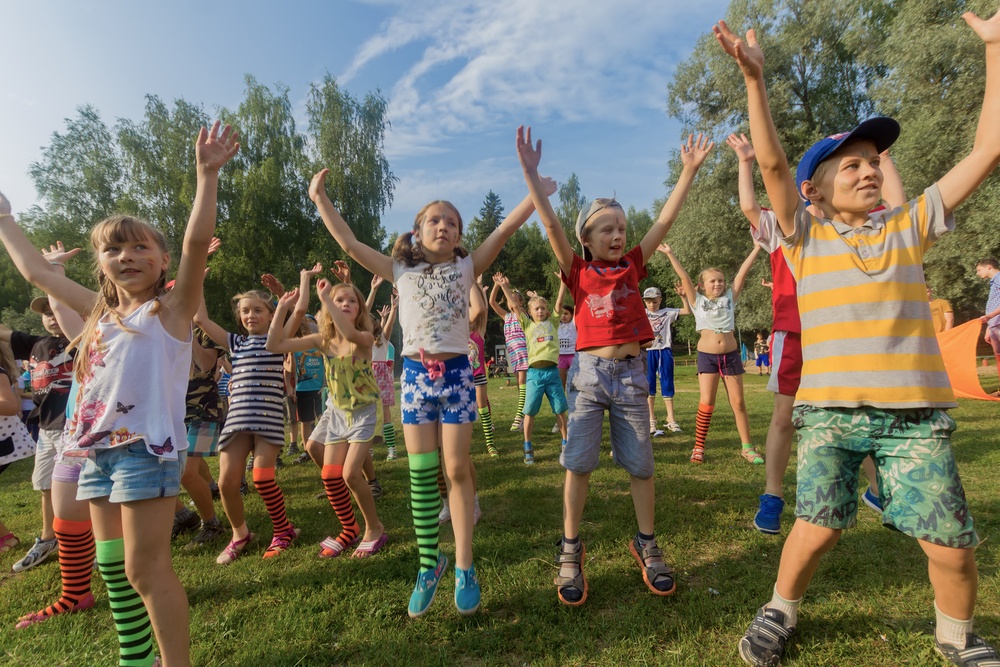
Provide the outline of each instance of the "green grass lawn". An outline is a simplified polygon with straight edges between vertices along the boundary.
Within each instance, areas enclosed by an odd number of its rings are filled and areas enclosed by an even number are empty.
[[[175,547],[173,563],[188,593],[191,610],[191,654],[195,665],[591,665],[646,664],[683,665],[740,665],[735,646],[757,608],[770,598],[784,536],[763,536],[750,526],[764,482],[764,466],[752,466],[739,457],[739,440],[724,398],[716,411],[703,466],[689,464],[698,394],[694,366],[678,367],[677,412],[685,432],[655,439],[658,539],[679,579],[677,593],[667,598],[650,595],[626,546],[636,529],[626,474],[605,456],[594,474],[581,533],[587,545],[588,602],[578,609],[560,605],[553,586],[555,541],[560,537],[563,469],[558,465],[559,435],[548,433],[554,418],[543,410],[534,436],[536,465],[522,465],[520,434],[508,432],[518,392],[496,379],[489,386],[501,460],[490,460],[478,425],[472,442],[483,515],[475,533],[474,552],[483,592],[482,610],[470,618],[454,610],[452,570],[446,575],[434,605],[423,619],[411,621],[405,612],[417,569],[417,550],[409,509],[406,459],[386,463],[384,447],[377,449],[376,467],[386,495],[376,504],[391,537],[387,548],[370,560],[320,560],[318,542],[340,528],[328,503],[314,496],[323,489],[317,467],[288,465],[278,473],[291,520],[304,530],[298,542],[277,560],[260,559],[272,532],[264,505],[255,494],[247,498],[248,523],[261,537],[242,559],[225,568],[213,562],[224,541],[195,554]],[[799,630],[784,665],[941,665],[932,649],[933,602],[924,557],[915,541],[883,528],[876,515],[862,507],[857,525],[822,563],[800,611]],[[0,666],[114,665],[117,647],[104,585],[95,574],[96,608],[14,632],[16,617],[51,603],[59,594],[59,570],[54,558],[33,570],[0,578]],[[1000,507],[997,405],[964,400],[953,414],[959,426],[953,444],[983,545],[979,548],[980,590],[976,629],[987,638],[1000,639],[1000,594],[992,533]],[[39,499],[30,484],[31,462],[22,460],[2,475],[3,519],[24,542],[0,560],[0,569],[7,572],[40,526]],[[762,446],[772,404],[764,376],[745,375],[754,441]],[[453,562],[453,533],[447,524],[442,531],[442,547]],[[786,498],[794,498],[794,464],[786,476]],[[792,522],[792,509],[785,507],[785,535]]]

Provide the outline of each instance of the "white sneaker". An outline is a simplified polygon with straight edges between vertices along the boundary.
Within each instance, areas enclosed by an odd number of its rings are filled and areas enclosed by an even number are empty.
[[[34,543],[22,560],[19,561],[12,566],[13,572],[21,572],[29,569],[43,562],[51,555],[57,552],[58,546],[58,542],[56,538],[49,540],[42,540],[36,536]]]
[[[657,424],[655,419],[651,419],[649,423],[650,429],[650,434],[653,435],[658,429]]]
[[[560,431],[558,420],[553,426],[551,430],[551,433],[556,433]]]
[[[682,428],[680,426],[677,422],[668,422],[664,425],[666,429],[672,432],[682,432]]]
[[[446,499],[443,504],[443,507],[439,514],[438,521],[439,519],[439,525],[450,521],[451,517],[450,508]]]
[[[391,446],[387,448],[388,450],[387,454],[386,461],[392,461],[397,459],[397,454],[395,446]]]

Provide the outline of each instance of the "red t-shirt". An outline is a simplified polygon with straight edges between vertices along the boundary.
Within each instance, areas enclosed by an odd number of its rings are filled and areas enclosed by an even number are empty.
[[[615,345],[636,341],[643,343],[654,338],[645,310],[638,285],[647,274],[643,260],[641,247],[636,246],[615,264],[599,261],[588,262],[575,255],[569,276],[561,276],[572,294],[575,305],[575,322],[578,334],[576,345],[577,350],[608,345]]]
[[[801,326],[797,300],[797,285],[789,267],[780,244],[780,240],[783,234],[777,224],[776,216],[771,210],[762,208],[757,226],[751,228],[751,234],[761,247],[769,253],[772,275],[772,296],[773,318],[772,330],[801,333]]]

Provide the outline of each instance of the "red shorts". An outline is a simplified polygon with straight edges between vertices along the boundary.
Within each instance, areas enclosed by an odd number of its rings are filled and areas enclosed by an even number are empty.
[[[801,333],[784,331],[776,331],[772,334],[770,346],[772,360],[771,374],[767,389],[771,392],[794,397],[800,385],[802,365]]]

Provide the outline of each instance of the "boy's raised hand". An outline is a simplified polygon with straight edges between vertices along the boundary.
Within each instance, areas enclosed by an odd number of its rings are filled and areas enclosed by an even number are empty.
[[[75,248],[67,251],[61,241],[57,241],[56,244],[50,246],[47,251],[43,248],[41,251],[42,256],[51,264],[56,264],[64,266],[66,262],[80,252],[82,248]]]
[[[201,127],[196,143],[196,158],[197,166],[201,169],[218,171],[223,166],[238,152],[240,146],[237,133],[227,123],[220,132],[221,121],[214,121],[211,130]]]
[[[657,251],[665,255],[668,255],[673,251],[670,245],[666,243],[662,243],[657,246]]]
[[[713,27],[713,33],[725,52],[734,58],[739,65],[746,79],[758,79],[762,78],[764,58],[756,38],[755,31],[751,29],[747,31],[745,41],[732,31],[724,21],[720,20],[718,24]]]
[[[530,126],[526,128],[522,125],[517,128],[516,135],[516,148],[523,170],[528,173],[536,172],[541,158],[541,140],[539,139],[534,147],[532,146],[531,131]]]
[[[983,20],[977,15],[971,12],[963,13],[962,17],[973,31],[987,44],[993,44],[1000,43],[1000,10],[987,20]]]
[[[324,168],[315,174],[312,178],[309,188],[308,193],[310,200],[316,203],[320,198],[327,197],[327,194],[325,188],[325,180],[330,170]]]
[[[697,141],[694,140],[694,135],[690,134],[686,144],[681,145],[681,160],[684,167],[688,167],[699,168],[706,159],[708,154],[714,146],[714,142],[702,134],[698,135]]]
[[[755,158],[755,153],[752,144],[743,133],[738,136],[735,134],[730,134],[726,140],[726,142],[734,151],[741,162],[752,162]]]

